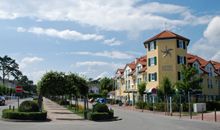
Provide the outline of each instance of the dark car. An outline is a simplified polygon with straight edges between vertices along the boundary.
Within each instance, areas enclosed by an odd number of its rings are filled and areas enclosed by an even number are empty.
[[[5,105],[5,97],[4,96],[0,96],[0,105]]]

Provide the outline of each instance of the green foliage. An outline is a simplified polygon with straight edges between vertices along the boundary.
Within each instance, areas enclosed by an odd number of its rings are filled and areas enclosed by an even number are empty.
[[[108,106],[105,104],[98,103],[93,106],[93,111],[96,112],[109,112]]]
[[[89,112],[88,115],[88,119],[91,120],[98,121],[103,120],[101,121],[106,120],[108,120],[113,118],[112,114],[113,116],[113,113],[110,114],[106,112]]]
[[[105,91],[109,92],[114,90],[114,80],[106,77],[104,79],[103,77],[100,81],[100,86],[101,92],[104,91]]]
[[[103,97],[103,95],[101,94],[90,93],[88,96],[89,100],[90,98],[94,98],[94,99]]]
[[[136,104],[136,108],[139,109],[147,109],[147,103],[143,101],[138,101]]]
[[[21,103],[18,110],[20,112],[39,112],[39,107],[37,103],[33,101],[25,101]]]
[[[12,95],[10,94],[15,93],[15,89],[14,88],[10,88],[2,84],[0,84],[0,95]]]
[[[212,111],[216,109],[218,111],[220,111],[220,102],[206,102],[206,108],[208,111]]]
[[[171,82],[168,77],[164,77],[161,85],[159,88],[159,92],[161,95],[170,96],[174,94],[175,92],[175,91]]]
[[[5,80],[6,76],[11,75],[12,77],[13,75],[15,79],[16,78],[16,74],[21,72],[19,70],[19,65],[17,64],[15,60],[10,57],[6,55],[4,57],[0,57],[0,70],[2,74],[2,78],[3,84],[5,84]]]
[[[176,83],[177,87],[178,90],[180,91],[184,91],[185,94],[187,94],[190,89],[195,90],[201,89],[201,86],[199,84],[201,81],[201,77],[200,79],[197,75],[196,77],[197,73],[197,70],[193,67],[191,67],[183,65],[182,68],[181,73],[183,78],[182,81],[180,81]]]
[[[46,111],[40,112],[20,112],[16,110],[15,111],[7,109],[4,109],[2,113],[2,118],[11,119],[27,120],[46,120],[47,118],[47,113]]]
[[[143,83],[138,84],[138,93],[140,94],[141,98],[141,100],[143,100],[143,96],[146,89],[146,83],[142,82]]]

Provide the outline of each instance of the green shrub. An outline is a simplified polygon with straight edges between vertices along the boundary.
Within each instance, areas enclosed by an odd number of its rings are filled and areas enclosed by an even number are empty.
[[[4,110],[3,110],[2,114],[2,118],[11,119],[27,120],[46,120],[47,118],[47,113],[46,111],[40,112],[20,112],[16,110],[15,111],[7,109],[6,109]]]
[[[98,103],[93,106],[93,111],[96,112],[102,112],[100,113],[104,112],[108,112],[107,113],[109,112],[108,106],[105,104]]]
[[[112,115],[106,112],[89,112],[88,115],[88,119],[91,120],[97,121],[104,120],[112,119]]]
[[[59,99],[58,104],[63,105],[69,105],[69,101],[65,100],[60,100]]]
[[[220,109],[220,102],[206,102],[206,109],[209,111],[213,111],[215,108],[218,112]]]
[[[142,101],[138,101],[136,104],[136,108],[139,109],[147,109],[147,103]]]
[[[33,101],[25,101],[21,103],[18,110],[21,112],[39,112],[39,107],[37,103]]]
[[[88,95],[88,96],[89,99],[93,98],[94,99],[99,98],[103,98],[103,95],[102,94],[98,94],[92,93]]]

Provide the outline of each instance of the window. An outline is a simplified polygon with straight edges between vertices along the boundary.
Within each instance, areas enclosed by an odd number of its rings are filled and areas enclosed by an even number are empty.
[[[156,41],[151,41],[148,45],[148,51],[151,51],[156,49]]]
[[[157,58],[155,57],[151,57],[153,58],[148,58],[148,66],[152,66],[157,65]]]
[[[157,81],[157,73],[149,73],[149,82],[152,81]]]
[[[177,40],[177,48],[187,49],[186,48],[185,41],[181,40]]]
[[[137,80],[137,84],[140,84],[141,82],[141,78],[138,78]]]
[[[136,68],[137,72],[140,72],[141,68],[141,66],[137,66],[137,70]]]
[[[177,63],[180,64],[186,64],[186,57],[182,56],[177,56]]]
[[[128,80],[128,89],[130,89],[130,80]]]
[[[212,71],[212,67],[210,67],[209,70],[209,77],[212,77],[213,76]]]
[[[211,79],[207,79],[208,84],[208,88],[213,88],[212,80]]]

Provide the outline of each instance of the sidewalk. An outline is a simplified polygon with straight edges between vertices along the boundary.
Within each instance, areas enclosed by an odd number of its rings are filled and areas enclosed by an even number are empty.
[[[114,108],[127,110],[134,111],[142,112],[143,111],[140,109],[137,109],[133,106],[124,106],[112,105],[108,105],[113,108]],[[211,112],[209,113],[204,113],[203,115],[203,119],[204,121],[208,121],[215,122],[214,113],[215,112]],[[148,113],[158,114],[160,115],[164,115],[165,117],[165,112],[153,111],[147,110],[143,110],[144,111],[143,112]],[[196,115],[192,116],[192,119],[195,120],[202,120],[202,115],[203,114],[199,113]],[[216,112],[217,118],[217,122],[220,122],[220,111],[218,111]],[[174,114],[173,112],[173,117],[175,118],[179,118],[179,114],[180,113],[176,112]],[[185,115],[185,116],[182,115],[181,119],[190,119],[190,117]]]
[[[47,115],[49,119],[56,122],[59,121],[59,122],[62,121],[68,121],[79,120],[83,120],[83,118],[75,114],[74,114],[66,108],[46,98],[44,98],[43,101],[44,107],[47,112]]]

